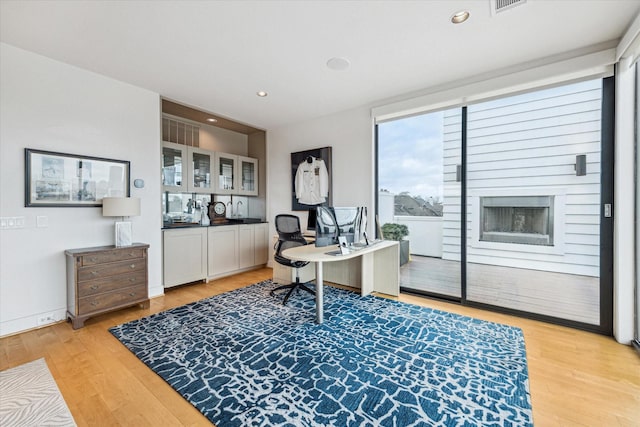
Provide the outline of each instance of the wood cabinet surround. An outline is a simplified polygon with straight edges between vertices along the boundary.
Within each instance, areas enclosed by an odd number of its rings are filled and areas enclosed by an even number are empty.
[[[67,286],[67,316],[71,321],[73,329],[81,328],[88,318],[111,311],[138,304],[144,308],[149,308],[148,287],[148,271],[147,252],[150,245],[141,243],[123,247],[107,246],[66,250]]]

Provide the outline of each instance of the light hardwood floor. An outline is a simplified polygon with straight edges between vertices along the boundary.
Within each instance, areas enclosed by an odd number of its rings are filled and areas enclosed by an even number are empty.
[[[144,365],[107,331],[109,327],[173,307],[254,283],[270,277],[273,270],[266,268],[203,284],[190,285],[167,291],[164,296],[153,299],[149,310],[135,307],[89,319],[84,328],[74,331],[67,322],[0,339],[0,370],[44,357],[76,421],[79,426],[191,426],[210,425],[207,420],[159,377]],[[519,327],[524,331],[528,360],[534,422],[536,426],[640,426],[640,356],[631,347],[618,344],[613,338],[515,317],[402,294],[398,300]]]

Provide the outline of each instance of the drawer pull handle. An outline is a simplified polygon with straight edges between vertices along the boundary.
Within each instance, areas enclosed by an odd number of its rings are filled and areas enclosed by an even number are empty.
[[[130,283],[131,282],[135,282],[137,280],[134,278],[129,278]]]
[[[95,276],[99,274],[97,271],[91,271],[91,275]]]
[[[131,264],[130,267],[130,268],[134,269],[135,268],[135,264]]]
[[[135,292],[131,292],[130,294],[129,292],[129,296],[133,297],[134,296],[137,294]]]
[[[90,260],[92,262],[96,262],[97,260],[97,258],[95,257],[91,257]]]
[[[96,290],[99,289],[99,285],[92,285],[91,288],[92,290]]]
[[[94,307],[99,305],[100,303],[96,301],[92,301],[91,304],[91,306],[95,306]]]

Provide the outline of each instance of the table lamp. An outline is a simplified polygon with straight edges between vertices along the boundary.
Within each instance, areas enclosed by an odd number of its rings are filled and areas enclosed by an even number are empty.
[[[129,221],[124,221],[124,217],[136,216],[140,215],[140,198],[118,197],[105,197],[102,199],[103,207],[102,211],[104,217],[122,217],[122,221],[115,221],[115,247],[128,246],[132,245],[132,223]]]

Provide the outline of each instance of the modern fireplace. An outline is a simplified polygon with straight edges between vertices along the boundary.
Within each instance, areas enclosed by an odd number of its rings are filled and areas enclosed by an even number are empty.
[[[506,243],[553,246],[553,218],[554,196],[502,196],[498,197],[480,197],[480,240],[484,241]]]

